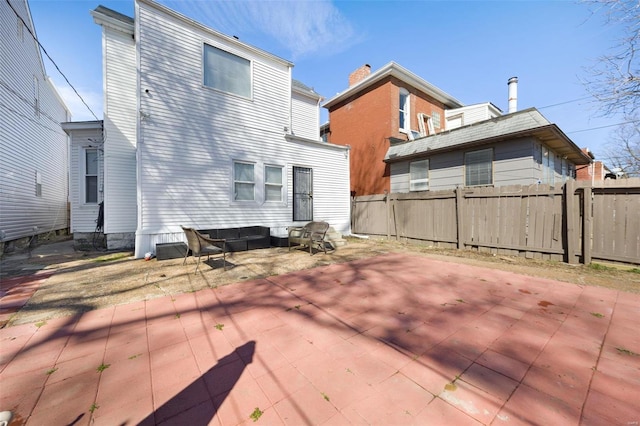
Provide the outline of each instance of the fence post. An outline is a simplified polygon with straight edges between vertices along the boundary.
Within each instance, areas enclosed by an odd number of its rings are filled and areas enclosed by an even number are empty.
[[[390,216],[391,218],[390,209],[390,193],[386,190],[384,191],[385,195],[386,215],[387,220],[386,221],[387,236],[387,240],[390,240]]]
[[[575,181],[572,179],[568,179],[565,184],[565,207],[564,211],[566,226],[566,247],[565,245],[566,263],[573,264],[578,263],[575,255],[577,243],[577,239],[575,217],[576,216],[575,211],[579,207],[575,201]]]
[[[584,187],[583,200],[583,263],[588,266],[592,260],[592,186]]]
[[[463,202],[462,189],[459,185],[455,190],[456,198],[456,210],[457,232],[457,245],[458,249],[464,249],[463,218]]]

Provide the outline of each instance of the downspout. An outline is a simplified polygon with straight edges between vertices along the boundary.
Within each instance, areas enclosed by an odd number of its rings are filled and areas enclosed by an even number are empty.
[[[142,117],[141,116],[141,84],[140,65],[141,61],[140,56],[140,43],[138,42],[140,35],[140,17],[139,5],[137,1],[134,2],[134,32],[133,37],[135,46],[136,62],[136,155],[136,201],[137,219],[135,235],[134,252],[136,258],[141,258],[143,253],[137,253],[142,239],[142,222],[143,218],[142,205],[142,158],[140,150],[144,140]]]

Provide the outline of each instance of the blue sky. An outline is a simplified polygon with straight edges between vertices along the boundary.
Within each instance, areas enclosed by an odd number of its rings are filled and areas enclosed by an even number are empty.
[[[398,63],[466,104],[490,102],[507,112],[507,80],[513,76],[519,77],[518,108],[536,107],[551,121],[556,123],[579,147],[588,147],[603,160],[604,148],[614,127],[598,128],[618,123],[621,119],[600,117],[596,104],[590,100],[582,81],[588,78],[587,68],[614,46],[620,35],[618,27],[604,25],[604,16],[591,13],[586,4],[565,1],[259,1],[161,0],[162,4],[223,33],[237,36],[243,41],[294,62],[293,75],[328,99],[347,88],[349,72],[368,62],[374,71],[391,61]],[[101,28],[94,24],[89,12],[100,4],[133,17],[133,0],[30,0],[30,8],[38,36],[45,48],[97,115],[102,119]],[[74,120],[94,119],[76,98],[50,63],[46,64],[49,73],[72,110]]]

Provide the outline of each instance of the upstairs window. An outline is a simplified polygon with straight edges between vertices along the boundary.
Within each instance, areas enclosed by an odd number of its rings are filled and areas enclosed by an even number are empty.
[[[278,166],[265,166],[265,202],[283,202],[283,168]]]
[[[429,169],[429,159],[425,160],[415,161],[410,163],[410,191],[424,191],[429,189],[428,171]]]
[[[401,88],[399,92],[399,130],[407,132],[410,130],[410,99],[409,92],[405,89]]]
[[[98,149],[84,149],[85,158],[84,185],[85,203],[90,204],[96,204],[98,201]]]
[[[255,186],[254,163],[234,162],[233,165],[233,177],[234,175],[233,183],[234,187],[233,188],[234,193],[233,197],[234,201],[255,201]]]
[[[434,128],[439,129],[441,128],[441,117],[439,112],[437,112],[433,111],[431,116],[431,120]]]
[[[464,161],[465,163],[465,186],[493,185],[492,172],[493,149],[489,148],[465,153]]]
[[[233,54],[206,44],[204,46],[204,85],[225,92],[241,96],[247,98],[251,98],[252,92],[251,65],[250,61]]]

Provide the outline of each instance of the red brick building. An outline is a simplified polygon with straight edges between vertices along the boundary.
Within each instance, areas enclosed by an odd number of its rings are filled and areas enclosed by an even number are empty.
[[[329,112],[329,128],[322,131],[326,134],[326,140],[331,143],[351,146],[350,159],[352,195],[361,195],[380,194],[390,190],[390,175],[388,166],[383,160],[391,142],[412,139],[421,135],[437,133],[445,128],[445,110],[463,107],[458,100],[395,63],[391,62],[372,74],[370,65],[365,65],[354,71],[349,77],[349,88],[327,101],[324,106]]]
[[[602,161],[594,161],[590,164],[576,167],[576,181],[601,181],[610,178],[616,179],[615,174],[610,171],[603,163]],[[581,150],[592,159],[596,158],[589,148],[584,148]]]

